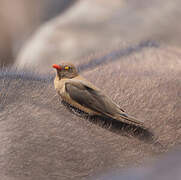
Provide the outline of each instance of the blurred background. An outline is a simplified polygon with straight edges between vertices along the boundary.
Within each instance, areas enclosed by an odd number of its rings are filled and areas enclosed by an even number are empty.
[[[88,56],[105,50],[109,50],[118,48],[145,40],[149,40],[157,42],[161,44],[180,47],[181,43],[181,39],[180,35],[181,27],[179,20],[181,16],[180,8],[181,2],[178,0],[168,1],[170,0],[151,0],[147,1],[141,0],[119,0],[115,1],[97,0],[92,1],[88,0],[81,1],[81,0],[34,0],[30,1],[22,0],[15,1],[5,0],[0,0],[0,19],[1,23],[0,34],[0,62],[1,66],[10,65],[14,63],[19,67],[31,67],[36,66],[44,61],[44,65],[49,65],[53,62],[58,62],[62,60],[77,61]]]
[[[0,61],[2,65],[12,64],[21,48],[27,40],[28,38],[32,36],[35,31],[45,22],[49,20],[57,15],[61,15],[66,9],[73,5],[76,0],[68,0],[70,1],[62,0],[33,0],[29,1],[25,0],[17,0],[13,1],[7,0],[0,0],[0,23],[1,21],[0,30]]]

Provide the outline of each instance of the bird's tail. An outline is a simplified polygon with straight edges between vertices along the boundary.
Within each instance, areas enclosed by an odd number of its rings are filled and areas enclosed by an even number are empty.
[[[125,113],[119,113],[119,115],[117,119],[118,119],[123,122],[133,125],[141,127],[144,127],[144,123],[129,115]]]

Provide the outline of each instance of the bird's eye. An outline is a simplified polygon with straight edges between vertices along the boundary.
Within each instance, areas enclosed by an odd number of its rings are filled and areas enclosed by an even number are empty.
[[[64,67],[65,70],[69,70],[69,67],[67,66]]]

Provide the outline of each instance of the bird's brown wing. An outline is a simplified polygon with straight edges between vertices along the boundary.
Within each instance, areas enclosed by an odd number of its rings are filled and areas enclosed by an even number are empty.
[[[110,115],[112,116],[119,111],[121,110],[119,109],[118,111],[118,108],[108,97],[104,95],[99,91],[92,88],[91,87],[80,82],[75,82],[75,81],[73,82],[68,82],[65,84],[65,88],[67,92],[73,100],[86,107],[91,109],[104,115]]]
[[[102,114],[103,115],[112,117],[127,123],[136,125],[143,126],[143,123],[139,121],[135,118],[127,114],[123,111],[110,99],[102,93],[100,91],[96,90],[89,86],[81,82],[71,81],[73,82],[69,82],[65,83],[65,87],[66,91],[73,100],[82,105],[86,107]]]

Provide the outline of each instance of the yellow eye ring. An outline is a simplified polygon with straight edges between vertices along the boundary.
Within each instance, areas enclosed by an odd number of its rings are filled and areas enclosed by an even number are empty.
[[[63,69],[68,70],[70,68],[67,66]]]

